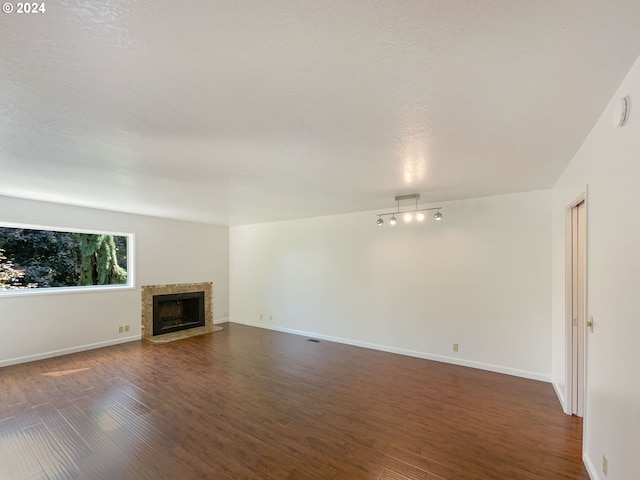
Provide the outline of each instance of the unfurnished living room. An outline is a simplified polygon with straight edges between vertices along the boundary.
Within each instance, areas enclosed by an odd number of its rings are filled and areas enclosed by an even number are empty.
[[[637,480],[640,476],[639,276],[640,268],[640,3],[636,0],[488,1],[454,0],[219,0],[205,2],[63,0],[30,3],[4,2],[0,23],[0,480],[155,479]]]

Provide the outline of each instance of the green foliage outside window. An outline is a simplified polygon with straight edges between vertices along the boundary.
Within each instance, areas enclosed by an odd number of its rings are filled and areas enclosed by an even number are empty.
[[[0,227],[0,290],[10,290],[30,288],[41,288],[127,284],[127,237],[117,235],[67,232],[22,228]]]
[[[4,250],[0,248],[0,289],[8,289],[29,288],[27,287],[23,287],[23,283],[24,271],[16,269],[11,261],[8,261],[6,256],[4,256]]]

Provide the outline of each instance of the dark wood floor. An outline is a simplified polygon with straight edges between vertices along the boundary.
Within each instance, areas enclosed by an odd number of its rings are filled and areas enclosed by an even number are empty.
[[[166,344],[132,343],[0,369],[0,479],[216,479],[367,479],[390,480],[423,479],[589,479],[581,461],[581,420],[563,414],[550,384],[327,342],[314,343],[303,337],[226,323],[224,331]]]

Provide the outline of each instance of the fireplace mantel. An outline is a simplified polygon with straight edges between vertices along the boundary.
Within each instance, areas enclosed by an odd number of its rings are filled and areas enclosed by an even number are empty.
[[[203,283],[177,284],[159,285],[149,285],[141,287],[141,335],[143,339],[162,342],[168,340],[170,336],[174,336],[178,333],[181,338],[213,332],[212,282],[205,282]],[[153,336],[153,297],[157,295],[184,294],[204,291],[204,305],[205,325],[178,332]]]

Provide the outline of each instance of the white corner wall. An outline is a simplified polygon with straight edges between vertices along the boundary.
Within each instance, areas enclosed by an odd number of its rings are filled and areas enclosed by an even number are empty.
[[[424,225],[377,226],[375,211],[230,228],[230,321],[303,334],[549,381],[551,371],[551,191],[540,191],[442,203],[445,219],[439,223],[431,219]],[[459,343],[459,353],[452,352],[452,343]]]
[[[0,366],[32,360],[140,338],[141,328],[140,285],[156,284],[213,282],[213,306],[215,323],[225,321],[228,314],[228,228],[55,204],[0,196],[0,220],[7,222],[135,233],[135,289],[110,291],[63,293],[0,297]],[[131,325],[130,333],[117,334],[117,325]]]
[[[553,314],[553,380],[558,390],[566,397],[564,258],[564,210],[588,185],[587,200],[587,314],[594,317],[595,324],[594,333],[587,333],[586,360],[586,385],[584,458],[593,479],[605,479],[602,469],[602,455],[608,456],[608,480],[640,479],[640,375],[637,370],[640,365],[640,333],[638,279],[640,275],[640,142],[640,59],[638,59],[587,138],[553,189]],[[628,123],[624,128],[614,128],[612,120],[612,111],[615,103],[626,94],[631,97],[631,111]]]

